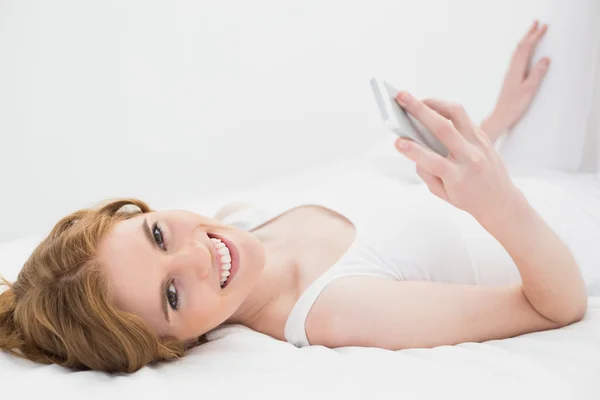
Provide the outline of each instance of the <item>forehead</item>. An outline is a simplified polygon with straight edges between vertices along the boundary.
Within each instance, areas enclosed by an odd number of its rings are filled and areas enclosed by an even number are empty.
[[[152,323],[157,324],[161,319],[161,298],[160,293],[162,278],[159,254],[145,236],[142,225],[149,214],[143,214],[117,223],[102,239],[98,248],[99,263],[107,275],[111,292],[117,306],[124,311],[133,313],[142,317]]]
[[[142,255],[152,249],[147,239],[144,235],[143,226],[144,221],[150,214],[140,214],[130,219],[121,221],[111,227],[102,238],[98,247],[98,257],[102,263],[106,263],[107,267],[111,267],[115,264],[129,263],[139,259],[134,252],[130,251],[135,249],[142,250]]]

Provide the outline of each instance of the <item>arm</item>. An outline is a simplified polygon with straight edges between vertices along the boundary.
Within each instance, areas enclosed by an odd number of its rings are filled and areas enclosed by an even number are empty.
[[[531,305],[541,316],[561,326],[578,321],[584,316],[587,306],[587,296],[585,284],[573,255],[565,244],[534,209],[529,205],[522,194],[518,191],[518,199],[514,209],[507,210],[506,214],[499,213],[479,219],[482,226],[497,239],[507,251],[517,266],[522,279],[521,290]]]
[[[481,129],[485,132],[493,143],[516,124],[526,112],[534,97],[547,71],[550,62],[549,58],[543,58],[534,66],[530,69],[529,65],[536,46],[543,37],[547,29],[547,24],[539,27],[536,20],[532,26],[516,47],[506,74],[501,91],[493,111],[484,120],[481,125]]]
[[[437,100],[420,101],[406,94],[397,98],[400,105],[421,122],[447,146],[451,153],[445,158],[413,142],[403,139],[396,140],[397,149],[417,164],[417,172],[433,194],[456,207],[469,213],[503,245],[518,267],[522,280],[520,285],[492,287],[425,282],[400,282],[371,278],[348,277],[332,282],[311,311],[306,324],[307,334],[311,343],[330,346],[361,345],[398,349],[410,347],[427,347],[464,342],[505,338],[529,332],[561,327],[583,319],[587,306],[587,293],[578,267],[568,248],[529,204],[523,194],[514,186],[490,140],[469,118],[462,107]]]
[[[422,281],[393,281],[370,277],[345,277],[332,282],[314,305],[306,321],[306,331],[310,344],[330,347],[355,346],[377,347],[392,350],[411,348],[425,348],[469,342],[479,342],[512,337],[531,332],[558,328],[562,325],[549,320],[542,316],[533,308],[519,285],[504,287],[461,285]]]
[[[311,344],[319,344],[331,347],[349,346],[353,345],[379,347],[393,350],[425,347],[508,338],[531,332],[558,328],[580,320],[585,312],[587,298],[575,263],[569,251],[556,235],[531,207],[523,202],[517,205],[510,218],[498,225],[490,221],[489,230],[501,243],[513,258],[520,272],[522,284],[501,287],[451,284],[434,282],[409,281],[403,282],[385,280],[377,278],[349,277],[333,281],[310,312],[306,325],[307,335]]]
[[[527,202],[523,194],[513,183],[491,141],[470,119],[462,107],[439,100],[418,101],[407,94],[407,99],[398,98],[399,103],[439,137],[451,152],[446,159],[415,143],[400,139],[396,141],[397,149],[417,163],[417,172],[428,186],[431,192],[456,207],[471,214],[484,228],[500,242],[510,255],[519,269],[523,281],[521,288],[534,309],[541,315],[551,321],[563,324],[581,319],[587,307],[587,295],[584,283],[578,267],[568,248]]]
[[[492,113],[487,117],[484,120],[481,124],[482,131],[486,133],[490,139],[493,144],[504,134],[508,131],[507,124],[503,120]]]

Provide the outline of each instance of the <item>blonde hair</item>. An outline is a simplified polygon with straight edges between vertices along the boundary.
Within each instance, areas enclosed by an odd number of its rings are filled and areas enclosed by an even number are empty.
[[[152,362],[180,358],[191,345],[160,338],[139,317],[119,310],[112,305],[106,278],[96,260],[96,249],[103,236],[118,222],[152,210],[143,202],[136,199],[124,199],[111,202],[101,207],[79,210],[60,220],[45,239],[35,249],[21,270],[16,281],[12,284],[3,279],[0,283],[9,286],[0,296],[0,348],[14,355],[41,363],[52,363],[79,370],[90,369],[111,372],[133,372]],[[194,345],[202,343],[205,339],[200,338]],[[132,206],[138,210],[124,211]]]

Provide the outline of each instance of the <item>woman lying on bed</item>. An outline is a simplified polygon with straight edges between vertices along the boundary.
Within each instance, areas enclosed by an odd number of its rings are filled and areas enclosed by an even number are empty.
[[[586,289],[573,254],[512,181],[492,143],[523,116],[548,68],[547,58],[528,69],[531,54],[547,28],[534,24],[516,49],[494,112],[479,128],[459,105],[439,100],[419,100],[402,91],[396,101],[432,131],[452,152],[445,159],[411,141],[396,140],[398,154],[415,162],[418,173],[427,186],[419,185],[397,198],[420,205],[410,210],[363,202],[349,220],[338,211],[313,205],[294,207],[267,220],[258,218],[247,231],[226,223],[230,216],[243,210],[244,205],[228,205],[211,218],[184,211],[153,211],[139,200],[116,201],[93,210],[80,210],[62,219],[26,262],[17,280],[0,295],[0,348],[41,363],[54,363],[73,368],[133,372],[152,362],[177,358],[204,341],[205,333],[225,323],[236,323],[296,345],[371,346],[394,350],[506,338],[534,331],[554,329],[579,321],[587,311]],[[461,249],[461,230],[445,222],[465,214],[486,234],[495,239],[510,262],[503,265],[519,279],[500,278],[485,286],[485,268],[477,269]],[[426,241],[416,244],[391,243],[404,235],[407,241],[412,235]],[[417,265],[393,261],[401,259],[414,261]],[[368,225],[379,218],[390,222]]]

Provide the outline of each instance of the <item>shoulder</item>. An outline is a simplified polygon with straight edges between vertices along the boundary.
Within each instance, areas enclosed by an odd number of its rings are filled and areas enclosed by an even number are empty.
[[[383,279],[366,276],[349,276],[336,279],[329,283],[323,290],[308,313],[305,324],[306,335],[311,345],[321,345],[332,348],[347,345],[340,340],[342,336],[340,333],[352,331],[351,327],[346,325],[350,321],[356,321],[351,309],[359,305],[353,303],[353,299],[356,298],[356,294],[365,283],[373,280],[378,281],[383,281]]]

